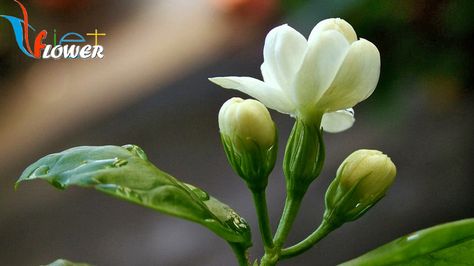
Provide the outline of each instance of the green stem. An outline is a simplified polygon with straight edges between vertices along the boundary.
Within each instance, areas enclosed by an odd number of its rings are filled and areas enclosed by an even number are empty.
[[[310,235],[305,239],[298,243],[288,248],[282,249],[280,259],[287,259],[298,255],[306,251],[312,247],[322,239],[327,236],[331,232],[339,226],[334,225],[323,220],[319,227]]]
[[[249,266],[250,264],[249,265],[247,250],[240,245],[241,244],[230,242],[228,242],[232,249],[238,261],[239,266]]]
[[[265,250],[272,249],[273,247],[273,243],[271,229],[269,219],[266,199],[265,190],[261,189],[256,191],[252,190],[253,198],[256,209],[258,220],[260,232],[264,246]]]
[[[294,197],[290,193],[286,198],[285,205],[283,211],[278,228],[273,241],[274,245],[272,249],[266,250],[264,255],[261,261],[261,266],[272,266],[276,265],[280,258],[282,247],[290,231],[302,201],[302,197]]]
[[[280,248],[282,247],[290,231],[299,210],[302,200],[302,196],[295,197],[289,194],[286,199],[284,208],[282,216],[274,238],[275,247]]]

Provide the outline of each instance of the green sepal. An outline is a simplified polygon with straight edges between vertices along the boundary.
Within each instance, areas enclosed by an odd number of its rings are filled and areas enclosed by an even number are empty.
[[[289,194],[304,194],[309,186],[319,175],[323,167],[325,156],[325,150],[322,132],[319,123],[311,123],[305,122],[298,118],[295,123],[287,143],[283,165],[284,174],[285,174],[287,190]]]
[[[232,137],[221,133],[221,140],[228,160],[232,168],[246,183],[249,188],[253,191],[259,191],[265,189],[268,183],[268,177],[275,165],[278,147],[277,140],[270,148],[262,148],[255,141],[249,140],[243,140],[236,136]]]
[[[418,266],[425,265],[449,266],[458,265],[474,265],[474,218],[471,218],[439,225],[415,232],[395,240],[350,261],[340,264],[342,266],[370,266],[375,265],[379,266],[388,265]]]
[[[64,259],[56,259],[58,260],[43,266],[92,266],[91,264],[83,263],[72,262]]]
[[[45,180],[60,190],[72,186],[77,186],[93,188],[112,196],[161,212],[195,222],[203,225],[221,237],[229,242],[234,242],[247,247],[251,246],[251,235],[250,228],[244,219],[229,207],[211,196],[202,190],[182,182],[162,171],[149,162],[142,149],[134,145],[127,145],[123,146],[89,146],[77,147],[46,156],[29,166],[22,174],[15,186],[24,181],[39,179]]]

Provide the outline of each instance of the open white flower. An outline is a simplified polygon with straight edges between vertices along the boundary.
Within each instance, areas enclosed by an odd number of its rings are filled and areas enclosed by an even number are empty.
[[[380,72],[380,54],[375,45],[364,39],[357,40],[357,36],[351,25],[342,19],[325,19],[316,25],[307,40],[298,32],[286,24],[277,27],[271,30],[266,37],[264,48],[264,61],[261,67],[262,76],[264,81],[249,77],[239,77],[235,76],[210,78],[211,81],[225,88],[239,90],[259,100],[269,108],[297,117],[306,121],[320,123],[326,132],[339,132],[351,127],[354,121],[354,112],[351,108],[371,95],[377,84]]]

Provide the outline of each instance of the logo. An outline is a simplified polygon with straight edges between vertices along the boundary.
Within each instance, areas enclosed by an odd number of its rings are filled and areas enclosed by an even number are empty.
[[[30,25],[27,11],[23,4],[16,0],[13,0],[19,5],[23,15],[23,19],[7,15],[0,15],[0,18],[6,19],[12,27],[17,45],[22,53],[31,58],[40,59],[73,59],[77,58],[88,59],[92,59],[97,58],[102,59],[104,56],[104,47],[98,43],[99,37],[106,36],[105,32],[100,34],[96,28],[94,32],[83,35],[76,32],[69,32],[64,35],[58,40],[55,28],[53,32],[53,43],[49,44],[45,43],[48,33],[46,30],[37,31],[34,27]],[[30,46],[30,31],[38,33],[34,36],[33,47]],[[88,36],[93,37],[94,43],[93,45],[87,43],[85,36]]]

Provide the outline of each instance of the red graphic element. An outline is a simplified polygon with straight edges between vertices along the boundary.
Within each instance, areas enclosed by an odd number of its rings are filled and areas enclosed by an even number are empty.
[[[30,54],[33,54],[29,42],[29,31],[28,14],[26,9],[19,1],[15,0],[14,0],[20,7],[22,11],[24,19],[23,27],[24,39],[26,48]]]
[[[46,30],[42,30],[36,37],[35,39],[34,48],[34,57],[36,58],[40,58],[41,56],[41,52],[46,46],[47,45],[42,42],[46,39],[47,35],[47,31]]]

